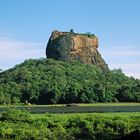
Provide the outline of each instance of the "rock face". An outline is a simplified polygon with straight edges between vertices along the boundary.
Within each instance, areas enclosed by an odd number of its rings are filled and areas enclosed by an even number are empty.
[[[46,54],[48,58],[52,58],[57,60],[68,61],[77,60],[86,64],[93,64],[103,69],[108,69],[108,66],[103,59],[97,49],[99,44],[98,42],[98,38],[93,34],[88,33],[86,34],[82,34],[74,33],[73,31],[69,32],[65,32],[53,31],[48,42],[46,50]]]

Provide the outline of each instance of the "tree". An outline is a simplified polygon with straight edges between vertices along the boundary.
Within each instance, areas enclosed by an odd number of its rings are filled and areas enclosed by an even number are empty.
[[[69,32],[74,33],[74,30],[72,29],[69,30],[71,31]]]

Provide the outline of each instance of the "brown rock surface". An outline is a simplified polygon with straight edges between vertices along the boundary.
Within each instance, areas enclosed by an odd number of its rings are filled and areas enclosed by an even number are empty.
[[[70,32],[65,32],[53,31],[46,48],[46,54],[48,58],[53,58],[58,60],[67,61],[77,60],[86,64],[93,64],[103,69],[108,69],[108,67],[107,65],[101,56],[98,50],[97,49],[99,44],[98,42],[98,38],[93,34],[81,34]]]

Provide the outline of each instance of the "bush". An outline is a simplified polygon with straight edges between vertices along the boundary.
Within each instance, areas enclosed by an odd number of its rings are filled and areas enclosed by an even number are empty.
[[[16,109],[10,108],[8,108],[3,114],[2,112],[2,116],[1,119],[5,121],[5,120],[9,121],[18,122],[18,121],[23,122],[27,122],[25,121],[29,122],[30,120],[30,113],[28,111]]]
[[[60,114],[32,115],[28,112],[15,109],[8,109],[7,111],[2,114],[2,118],[0,121],[0,139],[15,140],[13,139],[24,140],[36,140],[34,139],[43,140],[60,140],[58,139],[67,140],[110,140],[114,138],[120,137],[128,134],[134,131],[140,130],[140,115],[138,116],[133,115],[133,117],[129,116],[122,116],[116,117],[112,115],[107,117],[107,116],[102,115],[84,114],[63,114],[65,115]]]

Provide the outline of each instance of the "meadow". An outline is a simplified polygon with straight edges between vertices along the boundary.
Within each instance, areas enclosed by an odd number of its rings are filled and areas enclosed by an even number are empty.
[[[96,112],[100,113],[105,112],[136,112],[140,112],[140,103],[95,103],[93,104],[64,104],[46,105],[10,105],[0,106],[0,112],[4,111],[5,110],[10,107],[13,108],[17,108],[23,110],[28,110],[29,112],[36,113],[68,113],[89,113]]]

